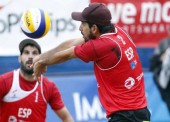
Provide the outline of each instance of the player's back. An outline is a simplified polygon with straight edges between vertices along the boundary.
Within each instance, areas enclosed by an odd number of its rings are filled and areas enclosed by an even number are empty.
[[[102,103],[106,110],[107,114],[108,115],[116,111],[125,110],[133,110],[146,107],[146,101],[144,85],[144,78],[141,63],[134,44],[129,36],[120,28],[116,26],[116,33],[111,33],[100,36],[101,40],[100,38],[97,43],[103,46],[107,50],[102,50],[102,53],[98,53],[98,48],[96,48],[96,51],[98,55],[100,60],[96,61],[94,64],[96,77],[98,82],[98,86],[99,96]],[[114,45],[115,48],[116,46],[116,50],[112,50],[113,52],[109,51],[113,54],[112,55],[107,55],[107,53],[108,52],[103,52],[108,50],[109,45]],[[112,64],[112,67],[102,68],[101,65],[102,61],[103,62],[107,64]],[[100,58],[100,54],[105,54],[106,56],[102,58]],[[113,55],[114,51],[115,55]],[[113,61],[117,60],[117,62]]]

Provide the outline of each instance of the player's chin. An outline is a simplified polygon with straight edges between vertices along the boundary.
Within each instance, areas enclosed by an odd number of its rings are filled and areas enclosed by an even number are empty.
[[[88,40],[88,38],[84,36],[83,37],[86,43]]]

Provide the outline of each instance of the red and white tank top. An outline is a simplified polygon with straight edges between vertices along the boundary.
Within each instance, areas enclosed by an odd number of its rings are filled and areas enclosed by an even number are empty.
[[[7,95],[3,98],[2,107],[1,121],[4,122],[41,122],[45,122],[46,116],[47,103],[43,94],[43,89],[42,84],[43,84],[42,80],[40,85],[38,82],[37,82],[35,86],[32,90],[28,91],[25,91],[20,88],[19,81],[19,70],[15,70],[14,73],[13,81],[12,86],[10,90]]]

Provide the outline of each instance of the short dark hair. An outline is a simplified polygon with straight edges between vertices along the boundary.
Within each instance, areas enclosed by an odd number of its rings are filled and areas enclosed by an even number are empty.
[[[89,26],[90,29],[93,25],[96,25],[98,28],[100,33],[102,34],[110,32],[114,32],[115,30],[115,28],[113,24],[110,24],[106,26],[107,25],[101,25],[88,22],[87,22]]]
[[[20,54],[24,53],[23,52],[23,49],[27,46],[29,45],[34,46],[38,49],[38,50],[41,55],[41,48],[39,44],[35,41],[31,39],[25,39],[21,41],[19,45]]]

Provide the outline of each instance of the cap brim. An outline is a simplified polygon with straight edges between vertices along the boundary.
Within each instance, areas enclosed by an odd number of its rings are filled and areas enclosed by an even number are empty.
[[[84,17],[83,19],[82,12],[72,12],[72,19],[79,21],[87,21]]]
[[[34,45],[39,51],[40,54],[41,52],[41,48],[39,44],[33,40],[31,39],[24,39],[24,40],[20,42],[19,47],[20,52],[22,53],[23,49],[23,47],[24,49],[26,45]]]

